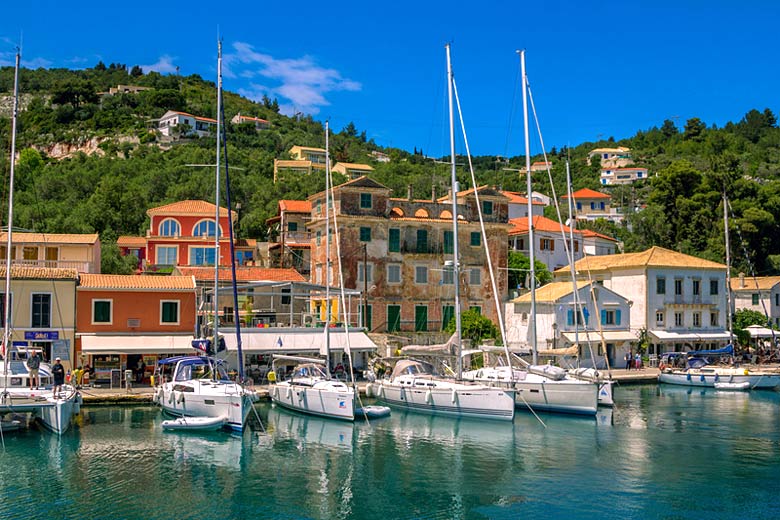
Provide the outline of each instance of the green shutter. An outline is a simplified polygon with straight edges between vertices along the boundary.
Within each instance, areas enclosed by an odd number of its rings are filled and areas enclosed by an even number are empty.
[[[391,228],[389,231],[389,241],[388,248],[389,252],[400,252],[400,229]]]
[[[442,330],[445,330],[454,317],[454,306],[448,305],[442,307]]]
[[[443,239],[443,252],[446,254],[452,254],[454,250],[453,231],[444,231]]]
[[[428,307],[425,305],[419,305],[415,307],[415,332],[424,332],[428,330],[427,324],[428,320]]]
[[[177,302],[163,302],[162,307],[162,323],[176,323],[178,320],[177,312],[178,308]]]
[[[371,228],[369,227],[360,227],[360,241],[365,242],[369,242],[371,239]]]
[[[417,230],[417,236],[416,253],[428,253],[428,241],[427,230]]]
[[[481,244],[481,236],[480,232],[472,232],[470,238],[470,245],[479,247]]]
[[[372,305],[362,305],[363,317],[363,325],[369,332],[372,328]]]
[[[387,305],[387,332],[393,332],[400,331],[400,315],[401,309],[400,305]]]
[[[107,323],[111,321],[110,311],[111,307],[111,303],[107,301],[94,301],[94,321],[97,323]]]

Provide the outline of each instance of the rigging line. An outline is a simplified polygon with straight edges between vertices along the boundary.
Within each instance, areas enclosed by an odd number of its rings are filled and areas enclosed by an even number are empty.
[[[552,198],[555,204],[556,212],[559,222],[561,233],[563,238],[564,250],[571,266],[574,262],[574,257],[573,252],[569,246],[563,226],[560,205],[556,193],[551,170],[550,162],[549,162],[543,138],[532,92],[528,79],[526,77],[526,82],[530,104],[537,130],[547,173],[551,188]],[[592,360],[596,359],[593,353],[592,346],[588,340],[588,348]],[[531,192],[526,195],[530,201]],[[602,335],[602,343],[604,342],[603,333]],[[526,173],[530,176],[530,171]],[[529,245],[533,248],[533,243]],[[575,299],[577,292],[575,290]],[[594,307],[598,310],[598,306]]]
[[[508,364],[509,364],[510,381],[513,379],[513,372],[511,368],[511,361],[502,310],[499,299],[498,291],[490,251],[489,244],[482,212],[481,202],[479,196],[479,189],[476,180],[462,112],[456,81],[453,76],[452,80],[455,99],[458,110],[459,119],[462,131],[472,184],[474,191],[480,226],[488,267],[493,295],[501,333]],[[454,192],[453,186],[453,200],[457,196]],[[456,268],[459,265],[456,259]],[[454,237],[455,241],[459,237]]]

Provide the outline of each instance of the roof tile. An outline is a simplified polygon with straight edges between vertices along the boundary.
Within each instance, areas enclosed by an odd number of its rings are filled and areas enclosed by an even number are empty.
[[[195,282],[193,276],[167,276],[145,275],[121,275],[99,274],[81,274],[79,287],[89,289],[152,289],[157,290],[161,289],[174,290],[195,290]]]

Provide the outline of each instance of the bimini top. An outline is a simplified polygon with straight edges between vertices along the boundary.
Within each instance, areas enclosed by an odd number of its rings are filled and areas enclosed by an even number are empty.
[[[393,378],[406,374],[413,375],[432,375],[432,367],[428,364],[416,360],[402,359],[397,362],[393,370],[392,375]]]
[[[722,355],[734,355],[734,346],[729,344],[724,347],[719,349],[709,350],[700,350],[690,351],[686,353],[690,356],[694,356],[699,357],[699,356]]]

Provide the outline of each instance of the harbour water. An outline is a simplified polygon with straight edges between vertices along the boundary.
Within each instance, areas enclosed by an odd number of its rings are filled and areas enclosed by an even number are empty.
[[[593,418],[542,415],[546,429],[531,414],[519,413],[513,423],[462,421],[394,411],[391,417],[374,422],[350,424],[298,415],[260,403],[257,408],[267,432],[187,434],[160,431],[160,412],[154,407],[84,407],[74,428],[61,437],[35,431],[5,434],[5,452],[0,455],[0,518],[169,519],[231,518],[360,519],[563,518],[780,519],[780,392],[724,392],[668,386],[644,385],[616,389],[617,408]]]

